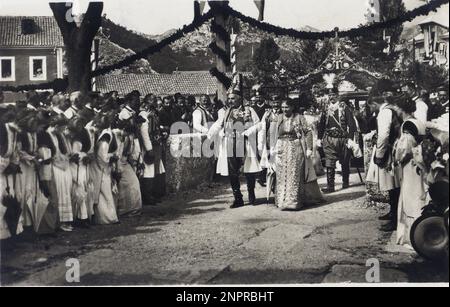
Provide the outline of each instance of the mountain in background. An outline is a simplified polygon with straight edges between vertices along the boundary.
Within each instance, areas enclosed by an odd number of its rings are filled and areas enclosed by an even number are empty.
[[[184,71],[189,71],[208,70],[215,65],[215,57],[209,49],[208,46],[212,40],[212,35],[210,31],[210,23],[208,22],[197,30],[189,34],[167,47],[160,52],[148,57],[147,60],[152,70],[161,73],[170,73],[177,70]],[[134,52],[138,52],[152,45],[173,34],[176,30],[172,29],[160,35],[149,35],[136,32],[119,25],[104,17],[102,27],[103,31],[110,41],[124,49]],[[261,40],[270,35],[241,22],[239,24],[240,29],[237,41],[238,63],[239,70],[247,70],[252,59],[252,50],[258,47]],[[280,47],[282,56],[295,54],[300,51],[303,45],[302,41],[293,39],[289,37],[277,37],[273,36],[276,42]],[[297,30],[310,31],[319,31],[309,26],[305,26]]]

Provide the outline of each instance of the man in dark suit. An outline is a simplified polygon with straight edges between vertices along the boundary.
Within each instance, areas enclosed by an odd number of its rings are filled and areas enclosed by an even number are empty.
[[[333,193],[335,190],[335,176],[336,162],[339,161],[342,167],[342,175],[343,183],[342,188],[345,189],[349,187],[350,166],[351,152],[347,145],[349,140],[353,140],[357,127],[352,112],[344,102],[340,101],[337,89],[334,89],[329,98],[329,102],[327,110],[322,115],[319,123],[318,136],[318,146],[323,148],[325,155],[327,174],[327,188],[322,191],[325,193]]]

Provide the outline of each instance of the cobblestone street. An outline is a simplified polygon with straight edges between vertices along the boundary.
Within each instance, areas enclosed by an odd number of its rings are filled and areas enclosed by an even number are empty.
[[[54,237],[36,239],[29,236],[16,243],[14,248],[2,249],[1,285],[66,285],[66,259],[76,258],[80,261],[81,279],[80,285],[234,284],[240,283],[261,284],[333,283],[338,282],[366,282],[366,260],[376,258],[381,264],[381,282],[448,282],[448,268],[426,262],[410,251],[396,247],[390,234],[381,233],[378,229],[380,225],[377,217],[384,212],[383,208],[368,207],[365,203],[365,187],[360,185],[327,196],[327,204],[295,212],[282,212],[272,205],[267,205],[264,200],[261,205],[232,210],[228,208],[232,195],[226,183],[219,183],[188,192],[169,197],[161,204],[155,207],[145,207],[143,215],[139,217],[124,219],[120,225],[96,226],[89,230],[77,230],[72,233],[59,233]],[[257,197],[264,199],[266,189],[259,187]],[[352,175],[352,182],[359,182],[358,175]],[[320,182],[322,187],[326,178],[321,178]]]

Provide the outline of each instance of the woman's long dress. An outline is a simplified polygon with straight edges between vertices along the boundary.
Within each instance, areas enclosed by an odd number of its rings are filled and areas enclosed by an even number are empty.
[[[53,129],[49,129],[49,134],[54,146],[55,150],[52,163],[52,173],[53,175],[52,182],[54,189],[50,190],[57,193],[51,196],[52,200],[56,200],[59,216],[59,222],[64,223],[68,223],[73,222],[73,212],[71,194],[72,196],[72,175],[70,167],[69,159],[67,155],[69,152],[69,148],[64,137],[58,132]]]
[[[88,166],[83,163],[82,159],[86,157],[87,154],[82,151],[82,144],[79,140],[74,140],[72,144],[72,150],[73,154],[78,154],[80,161],[77,163],[71,163],[71,169],[73,185],[72,192],[72,199],[74,216],[76,219],[83,220],[90,219],[92,215],[91,211],[88,204]]]
[[[113,184],[111,174],[111,168],[109,164],[110,157],[109,150],[113,135],[111,130],[107,129],[102,132],[98,139],[96,146],[96,157],[95,161],[91,163],[89,170],[91,179],[94,186],[93,198],[95,216],[94,220],[96,224],[104,225],[117,223],[118,219],[116,211],[116,207],[113,192]]]
[[[35,203],[36,195],[38,187],[38,182],[36,170],[33,160],[35,159],[34,155],[37,150],[37,138],[35,134],[27,133],[22,133],[18,143],[19,146],[18,151],[20,162],[21,173],[17,175],[16,186],[16,195],[22,206],[23,225],[28,227],[33,225],[33,214]]]
[[[302,142],[302,138],[307,137],[303,130],[300,115],[295,115],[288,117],[281,115],[278,122],[278,140],[276,146],[276,174],[277,178],[276,187],[276,196],[275,198],[276,204],[279,208],[289,210],[298,210],[302,208],[304,204],[303,200],[304,190],[305,158],[305,150]]]
[[[315,172],[320,176],[324,174],[325,174],[324,170],[322,165],[321,158],[317,144],[318,136],[318,123],[320,120],[320,116],[310,115],[304,115],[306,122],[310,127],[312,131],[313,141],[313,151],[312,149],[313,154],[311,158]]]
[[[116,154],[118,158],[117,165],[117,170],[122,175],[118,184],[117,210],[118,216],[130,216],[139,214],[142,209],[142,200],[139,180],[135,172],[127,159],[134,151],[133,147],[135,138],[129,135],[122,135],[122,132],[114,130],[118,145],[118,148]]]
[[[0,240],[7,239],[11,237],[11,232],[4,218],[7,208],[3,205],[3,201],[4,197],[8,195],[6,188],[9,187],[9,195],[15,197],[14,180],[14,176],[5,176],[3,171],[7,168],[11,161],[15,159],[14,154],[16,149],[17,133],[13,130],[9,124],[1,125],[0,136],[2,139],[2,145],[0,157]],[[16,229],[16,234],[19,234],[23,232],[23,225],[22,218],[20,218]]]
[[[397,162],[402,163],[401,189],[399,201],[398,212],[397,244],[402,245],[410,245],[410,232],[412,225],[421,215],[423,207],[426,205],[427,188],[425,180],[421,174],[417,172],[417,168],[412,157],[412,150],[417,144],[415,138],[410,134],[406,132],[403,132],[396,145],[396,154],[395,158]]]

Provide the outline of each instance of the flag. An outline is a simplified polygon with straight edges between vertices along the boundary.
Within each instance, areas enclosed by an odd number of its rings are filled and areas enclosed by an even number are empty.
[[[265,0],[254,0],[254,2],[257,8],[258,8],[259,14],[258,19],[259,21],[263,21],[264,19],[264,14]]]
[[[380,11],[380,1],[378,0],[368,0],[367,4],[368,6],[367,12],[366,15],[365,15],[369,23],[380,22],[381,18]]]
[[[203,13],[205,7],[206,1],[201,1],[197,0],[195,1],[194,2],[194,19],[195,19],[201,16]]]

